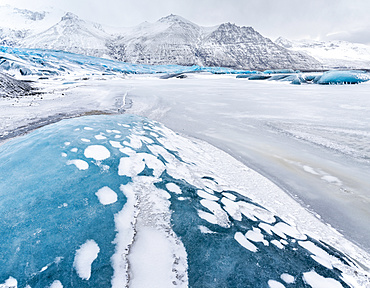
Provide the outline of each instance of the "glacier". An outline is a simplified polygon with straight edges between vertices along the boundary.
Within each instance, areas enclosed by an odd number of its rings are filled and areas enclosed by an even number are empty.
[[[87,76],[92,75],[113,75],[136,74],[166,74],[161,78],[166,79],[180,75],[184,73],[193,73],[206,72],[214,74],[235,74],[239,78],[246,78],[250,80],[263,80],[271,78],[270,80],[289,81],[293,84],[303,84],[312,83],[325,85],[326,84],[356,84],[368,81],[370,77],[368,72],[357,70],[350,70],[342,71],[334,70],[321,73],[317,71],[312,78],[313,73],[303,73],[289,69],[281,69],[260,71],[238,70],[230,68],[220,67],[185,66],[175,65],[155,65],[135,64],[95,57],[61,51],[42,49],[12,48],[12,47],[0,46],[0,67],[3,71],[7,71],[15,76],[19,76],[36,75],[42,77],[50,77],[61,76],[70,74]]]
[[[299,210],[303,218],[317,224],[320,231],[332,235],[331,229],[322,225],[271,182],[226,154],[201,141],[183,137],[155,121],[129,114],[90,116],[64,120],[38,129],[26,135],[10,140],[0,146],[0,209],[2,215],[0,249],[0,283],[0,287],[8,287],[15,282],[20,287],[123,287],[129,283],[141,287],[206,287],[224,286],[231,287],[267,287],[312,286],[319,279],[325,279],[333,287],[348,287],[367,284],[366,276],[356,262],[342,252],[306,232],[307,228],[291,219],[287,219],[260,204],[255,198],[253,190],[269,191],[271,199],[282,201],[290,208]],[[115,194],[114,201],[102,203],[99,193]]]

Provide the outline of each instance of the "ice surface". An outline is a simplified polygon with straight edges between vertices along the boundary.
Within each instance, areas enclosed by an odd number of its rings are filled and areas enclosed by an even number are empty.
[[[92,116],[70,119],[46,126],[26,135],[7,142],[0,146],[0,207],[3,221],[0,227],[0,232],[3,237],[0,261],[0,284],[11,276],[18,280],[19,286],[48,287],[54,280],[80,287],[87,285],[94,287],[125,287],[131,280],[138,285],[147,281],[152,266],[166,273],[158,273],[158,283],[169,283],[181,287],[206,287],[209,283],[223,287],[266,286],[269,280],[278,280],[283,273],[295,274],[297,286],[304,286],[303,274],[314,269],[326,278],[333,279],[344,286],[349,279],[361,284],[362,269],[339,251],[311,237],[307,240],[322,250],[307,249],[296,242],[302,238],[301,229],[319,231],[322,238],[327,235],[336,241],[338,247],[348,243],[309,213],[274,184],[225,153],[203,142],[183,137],[158,123],[139,116],[125,114]],[[110,156],[101,162],[85,155],[86,148],[95,145],[110,148]],[[106,134],[108,139],[98,140],[93,136],[119,129],[124,148],[113,148],[109,141],[114,141],[116,133]],[[77,157],[89,164],[89,170],[80,170],[68,164]],[[323,250],[330,255],[330,263],[336,269],[330,269],[311,256],[324,258]],[[264,207],[283,202],[283,211],[277,212]],[[129,147],[132,139],[140,139],[141,145],[136,151]],[[96,194],[104,186],[103,197],[110,205],[104,205]],[[115,191],[114,202],[104,197]],[[81,143],[80,138],[91,139],[91,144]],[[77,152],[73,153],[66,147],[77,147]],[[158,251],[163,256],[158,263]],[[298,212],[286,215],[284,211]],[[276,248],[278,242],[284,249]],[[87,130],[82,128],[91,127],[95,130]],[[67,141],[72,143],[68,146],[63,145]],[[143,136],[153,141],[144,141]],[[147,261],[142,266],[143,256]],[[122,149],[128,153],[123,156]]]
[[[368,81],[370,80],[370,74],[362,71],[328,71],[323,74],[317,81],[318,84],[356,84]]]
[[[73,266],[76,270],[79,277],[85,280],[89,280],[91,276],[91,266],[92,264],[98,256],[100,249],[96,242],[93,240],[87,240],[76,252],[75,258],[74,259]]]
[[[27,71],[27,75],[32,74],[41,76],[43,75],[50,76],[63,75],[71,72],[83,75],[97,73],[105,75],[126,74],[152,74],[157,73],[176,74],[200,72],[208,72],[218,74],[236,74],[247,73],[252,74],[257,72],[250,71],[236,70],[228,68],[218,67],[182,66],[178,65],[152,65],[132,64],[119,61],[110,60],[60,51],[36,49],[15,48],[0,46],[0,54],[4,59],[0,65],[0,69],[8,70],[15,73],[19,74],[23,71]],[[73,84],[75,82],[65,82]]]
[[[98,190],[99,191],[95,193],[97,196],[99,200],[103,205],[107,205],[115,203],[117,200],[117,194],[110,188],[106,186],[102,188]]]

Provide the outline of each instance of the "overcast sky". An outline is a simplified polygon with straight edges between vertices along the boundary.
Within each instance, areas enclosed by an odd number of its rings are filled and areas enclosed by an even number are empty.
[[[227,21],[238,25],[251,26],[265,36],[269,37],[273,40],[280,36],[290,39],[298,39],[307,38],[321,40],[336,39],[370,44],[370,0],[156,0],[15,0],[0,0],[0,4],[8,4],[22,8],[26,8],[34,10],[49,6],[53,6],[76,14],[85,19],[112,26],[133,26],[145,21],[154,22],[160,18],[172,14],[177,14],[197,24],[204,26],[214,26]]]

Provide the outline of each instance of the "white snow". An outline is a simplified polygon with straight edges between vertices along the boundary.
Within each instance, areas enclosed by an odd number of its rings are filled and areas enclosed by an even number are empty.
[[[217,220],[217,224],[221,226],[222,227],[226,228],[230,227],[230,222],[227,214],[221,207],[217,202],[210,200],[206,199],[202,199],[201,201],[200,199],[200,204],[209,210],[215,216]]]
[[[108,138],[100,134],[98,135],[93,136],[98,140],[103,140]]]
[[[131,155],[136,153],[134,150],[128,147],[123,147],[125,148],[121,148],[120,151],[122,153],[127,155]]]
[[[145,164],[142,157],[138,157],[137,154],[136,154],[131,157],[121,157],[118,169],[118,174],[121,176],[125,176],[132,177],[137,175],[144,170],[145,166]]]
[[[72,148],[70,151],[74,153],[77,153],[78,152],[78,148],[74,147],[76,148]]]
[[[167,190],[170,190],[168,191],[173,192],[177,194],[182,194],[181,188],[176,184],[174,183],[167,183],[166,186]]]
[[[342,184],[342,180],[341,182],[337,177],[329,175],[326,175],[320,178],[330,183],[337,184],[337,185],[341,185]]]
[[[185,249],[179,238],[174,233],[171,226],[171,213],[169,209],[170,203],[166,196],[167,192],[161,189],[156,188],[154,184],[157,178],[144,176],[137,176],[132,179],[133,182],[127,185],[121,185],[121,189],[127,198],[127,202],[124,206],[122,211],[115,215],[116,229],[118,233],[114,242],[116,245],[116,251],[112,258],[114,270],[114,275],[112,279],[112,287],[125,287],[130,280],[130,287],[187,287],[187,257]]]
[[[258,248],[248,240],[247,240],[241,232],[236,232],[234,236],[234,239],[242,246],[248,250],[252,252],[257,252],[258,250]]]
[[[312,253],[311,257],[316,261],[329,269],[333,269],[332,261],[336,260],[332,257],[332,256],[322,249],[310,241],[298,241],[298,244],[304,248]]]
[[[305,171],[311,174],[316,175],[320,175],[315,169],[309,166],[305,165],[303,167],[304,171]]]
[[[237,200],[236,199],[236,196],[232,194],[227,192],[223,192],[222,195],[228,198],[233,201]]]
[[[242,219],[242,215],[239,208],[239,205],[235,202],[229,199],[229,198],[224,197],[221,199],[221,203],[224,205],[223,209],[234,219],[238,221],[241,221]]]
[[[284,249],[284,245],[282,245],[280,241],[274,240],[272,240],[271,243],[280,249]]]
[[[307,237],[299,232],[297,229],[286,223],[282,222],[277,222],[272,229],[272,231],[279,235],[281,233],[276,233],[278,230],[285,234],[286,235],[290,236],[293,238],[301,240],[305,240]]]
[[[72,159],[74,160],[69,160],[67,161],[67,165],[72,165],[72,164],[76,166],[79,170],[87,170],[89,168],[89,164],[85,161],[80,159]]]
[[[272,288],[285,288],[285,286],[281,283],[277,281],[273,280],[269,280],[268,283],[269,287]]]
[[[100,248],[94,240],[88,240],[83,244],[82,244],[78,250],[76,252],[74,260],[73,266],[76,270],[77,273],[80,278],[85,280],[89,280],[91,276],[92,264],[97,257],[98,257],[98,253],[100,252]]]
[[[111,141],[110,139],[109,143],[110,143],[112,147],[117,148],[123,148],[123,147],[120,142],[116,141]]]
[[[84,154],[86,158],[92,158],[98,161],[104,160],[110,157],[110,152],[105,146],[99,145],[90,145],[85,149]]]
[[[18,281],[14,278],[10,276],[5,282],[4,284],[0,284],[0,288],[17,288],[18,286]]]
[[[171,248],[166,237],[162,232],[150,227],[142,227],[135,236],[135,241],[131,248],[129,256],[130,268],[130,287],[136,288],[145,287],[161,288],[164,287],[177,287],[172,282],[170,275],[172,274],[173,255],[172,254]]]
[[[137,198],[134,191],[134,187],[131,185],[121,185],[120,189],[126,197],[127,201],[122,210],[114,215],[115,225],[115,229],[117,232],[116,236],[113,242],[116,246],[115,247],[115,253],[111,258],[112,264],[114,271],[111,283],[113,288],[126,287],[128,283],[129,278],[128,273],[128,265],[127,256],[130,247],[134,239],[135,233],[135,229],[136,219],[138,211],[135,207],[137,204]]]
[[[287,273],[283,273],[280,277],[285,283],[290,284],[294,283],[295,281],[295,280],[294,276],[291,275]]]
[[[58,280],[57,280],[53,281],[53,283],[48,287],[51,288],[63,288],[63,287],[62,283]]]
[[[253,227],[253,230],[249,230],[245,235],[246,238],[254,242],[261,242],[266,246],[270,245],[268,244],[270,243],[266,240],[264,238],[263,234],[262,234],[260,229]]]
[[[87,143],[91,142],[91,140],[85,138],[81,138],[81,141]]]
[[[207,234],[214,234],[217,233],[213,231],[206,227],[202,225],[199,225],[198,227],[202,233]]]
[[[206,192],[202,190],[197,190],[197,193],[199,197],[210,200],[217,201],[219,200],[219,198]]]
[[[116,202],[117,200],[117,194],[110,188],[106,186],[102,188],[98,190],[99,191],[95,193],[99,200],[101,204],[106,205],[112,204]]]
[[[310,271],[310,272],[303,273],[303,280],[309,285],[313,288],[343,288],[343,287],[337,280],[330,278],[326,278],[320,275],[314,271]]]
[[[212,224],[218,224],[218,222],[217,217],[213,214],[206,212],[202,210],[198,210],[197,213],[198,211],[198,216],[203,219]]]

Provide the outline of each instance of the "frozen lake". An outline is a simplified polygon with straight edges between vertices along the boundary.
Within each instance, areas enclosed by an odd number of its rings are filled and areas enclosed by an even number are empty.
[[[271,81],[250,81],[243,79],[235,79],[235,76],[191,75],[185,79],[173,79],[161,80],[153,77],[135,76],[125,81],[127,97],[133,101],[132,107],[128,112],[148,117],[163,123],[175,131],[204,140],[220,148],[270,179],[319,217],[368,251],[370,251],[370,190],[369,186],[370,136],[370,113],[369,84],[339,86],[303,85],[299,86]]]
[[[369,266],[369,255],[339,235],[338,230],[348,239],[369,252],[370,246],[368,173],[370,157],[369,84],[339,86],[297,85],[273,81],[251,81],[230,75],[189,74],[185,79],[160,79],[158,75],[98,76],[82,79],[71,76],[36,81],[45,94],[19,98],[0,98],[0,190],[4,224],[0,228],[3,234],[3,254],[0,258],[0,284],[17,281],[21,287],[67,283],[79,288],[86,281],[95,286],[122,287],[129,279],[135,287],[148,287],[153,279],[163,287],[170,287],[176,277],[176,287],[205,287],[213,281],[227,287],[278,285],[282,281],[300,286],[316,282],[324,285],[356,283],[354,287],[367,287],[368,277],[355,263],[367,270]],[[203,267],[212,267],[204,272]]]

